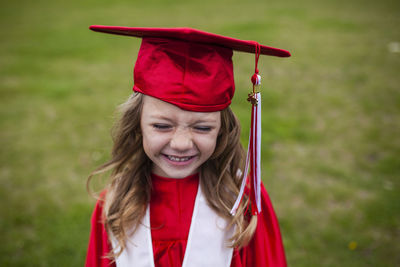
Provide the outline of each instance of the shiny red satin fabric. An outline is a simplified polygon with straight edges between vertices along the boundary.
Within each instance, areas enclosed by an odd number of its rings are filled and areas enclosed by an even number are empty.
[[[233,53],[231,49],[219,46],[202,44],[171,39],[149,38],[143,38],[134,69],[134,85],[133,90],[159,99],[177,106],[182,109],[191,111],[202,112],[212,112],[222,110],[229,106],[233,97],[235,89],[232,58]]]
[[[198,187],[198,176],[194,175],[183,179],[172,179],[153,176],[153,186],[154,188],[150,205],[150,214],[152,230],[153,251],[156,267],[178,267],[182,266],[191,220],[193,209]],[[245,247],[240,250],[234,250],[231,267],[286,267],[286,261],[278,223],[266,190],[262,186],[262,213],[258,215],[258,222],[256,231],[250,243]],[[107,234],[101,221],[102,204],[98,202],[94,211],[92,219],[92,226],[86,262],[86,267],[105,267],[114,266],[116,265],[104,257],[111,248],[107,240]]]

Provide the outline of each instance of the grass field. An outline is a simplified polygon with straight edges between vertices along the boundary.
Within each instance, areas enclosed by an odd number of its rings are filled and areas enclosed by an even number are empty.
[[[243,1],[232,0],[172,1],[153,0],[143,1],[78,1],[1,1],[0,8],[0,128],[0,237],[0,266],[83,266],[89,231],[89,221],[94,201],[85,191],[86,176],[97,166],[108,159],[111,146],[110,129],[114,120],[114,108],[131,94],[133,65],[140,43],[139,39],[111,36],[90,32],[87,26],[94,24],[134,26],[186,26],[243,39],[255,39],[261,43],[290,50],[294,56],[287,59],[262,57],[259,64],[263,80],[263,180],[270,194],[280,221],[289,266],[400,266],[400,30],[400,1],[329,0]],[[237,93],[232,106],[243,124],[243,141],[246,146],[249,106],[246,100],[255,57],[248,54],[234,54]]]

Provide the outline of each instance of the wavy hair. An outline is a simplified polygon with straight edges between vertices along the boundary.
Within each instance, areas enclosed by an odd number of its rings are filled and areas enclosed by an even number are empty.
[[[114,247],[109,256],[115,258],[126,248],[125,244],[128,235],[133,234],[144,217],[147,205],[150,200],[152,184],[151,179],[151,167],[152,163],[143,150],[142,137],[140,123],[143,104],[143,94],[135,93],[126,102],[119,106],[120,118],[113,128],[112,134],[113,140],[112,157],[109,161],[100,166],[89,175],[87,182],[88,191],[91,192],[90,185],[93,176],[111,170],[110,178],[105,190],[104,206],[103,210],[104,224],[108,233],[112,235],[117,242],[117,247]],[[239,248],[247,244],[253,235],[257,224],[257,216],[250,216],[245,212],[249,202],[247,195],[242,201],[235,215],[231,215],[230,211],[237,197],[242,179],[238,174],[244,165],[244,151],[240,141],[240,123],[229,107],[221,111],[221,126],[215,150],[209,159],[201,166],[200,175],[200,185],[211,208],[229,222],[228,227],[236,227],[231,240],[231,246]]]

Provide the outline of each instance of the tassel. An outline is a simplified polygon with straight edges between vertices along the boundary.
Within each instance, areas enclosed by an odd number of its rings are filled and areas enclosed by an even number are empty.
[[[241,187],[237,198],[231,210],[231,215],[235,214],[243,198],[245,187],[247,183],[248,175],[250,178],[250,192],[251,210],[253,215],[261,213],[261,96],[259,91],[258,93],[256,89],[261,83],[261,77],[257,68],[259,55],[260,55],[260,45],[256,42],[255,59],[255,72],[251,78],[253,85],[253,92],[248,95],[248,101],[252,104],[250,133],[248,146],[245,167],[243,174]]]

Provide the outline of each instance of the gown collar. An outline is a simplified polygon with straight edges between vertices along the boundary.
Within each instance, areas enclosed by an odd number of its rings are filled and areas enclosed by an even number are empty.
[[[151,173],[151,176],[153,180],[154,181],[159,182],[157,181],[164,182],[176,182],[183,181],[185,182],[194,180],[198,180],[199,177],[199,173],[196,173],[183,178],[170,178],[157,175],[153,173]]]

